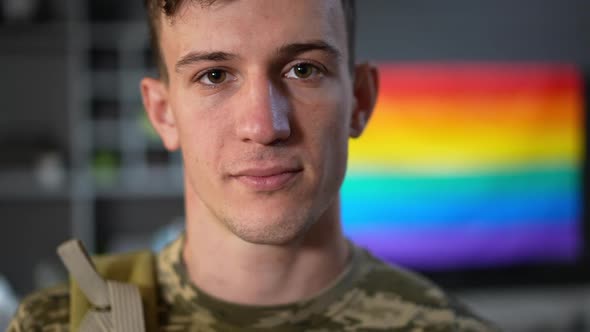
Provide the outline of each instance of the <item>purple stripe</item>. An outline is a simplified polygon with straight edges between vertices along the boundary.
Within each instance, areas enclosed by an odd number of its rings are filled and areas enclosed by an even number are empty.
[[[581,242],[579,226],[574,223],[564,223],[560,225],[540,225],[536,227],[527,226],[521,227],[514,226],[495,229],[483,229],[478,227],[416,231],[400,230],[381,230],[372,234],[367,232],[348,234],[351,239],[359,245],[368,249],[377,256],[393,263],[419,269],[436,270],[455,268],[484,267],[522,263],[551,262],[570,262],[576,259],[581,247]]]

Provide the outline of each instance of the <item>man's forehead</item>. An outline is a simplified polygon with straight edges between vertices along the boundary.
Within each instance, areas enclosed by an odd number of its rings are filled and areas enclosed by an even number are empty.
[[[259,10],[266,8],[275,4],[282,3],[280,1],[291,2],[300,6],[305,6],[312,4],[324,8],[329,8],[334,11],[337,7],[342,8],[342,0],[295,0],[297,1],[289,0],[264,0],[260,1],[254,0],[176,0],[177,5],[175,9],[175,14],[168,18],[169,23],[173,22],[175,17],[182,16],[182,12],[190,8],[195,8],[207,11],[213,11],[221,9],[231,4],[240,3],[253,4],[253,6]],[[163,10],[160,14],[165,15]]]
[[[340,0],[218,0],[207,4],[197,1],[187,0],[178,10],[174,16],[161,21],[161,42],[164,49],[180,47],[179,52],[188,51],[196,46],[203,49],[216,50],[223,48],[228,51],[238,51],[233,48],[242,48],[254,43],[262,47],[274,45],[279,48],[283,44],[308,40],[326,40],[345,53],[346,39],[346,29],[344,15]]]

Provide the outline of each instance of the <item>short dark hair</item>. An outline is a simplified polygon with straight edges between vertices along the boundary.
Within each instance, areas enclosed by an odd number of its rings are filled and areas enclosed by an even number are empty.
[[[184,1],[185,0],[143,0],[148,14],[148,21],[151,44],[155,62],[158,68],[159,75],[162,79],[167,80],[167,71],[163,60],[162,51],[159,42],[159,34],[158,25],[160,21],[161,13],[168,17],[173,17]],[[351,71],[354,67],[355,57],[355,16],[355,0],[341,0],[344,12],[346,23],[347,37],[349,56],[349,63]],[[187,0],[197,2],[203,6],[211,5],[217,0]]]

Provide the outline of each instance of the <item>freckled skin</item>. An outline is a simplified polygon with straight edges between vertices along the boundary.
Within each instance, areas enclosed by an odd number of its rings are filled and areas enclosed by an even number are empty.
[[[318,2],[314,0],[286,1],[257,1],[214,5],[209,8],[187,5],[173,22],[162,22],[161,41],[163,54],[169,74],[169,104],[177,128],[176,137],[168,139],[172,148],[179,146],[182,150],[186,176],[187,205],[193,206],[201,217],[219,221],[234,234],[249,242],[278,244],[291,241],[320,219],[338,218],[338,192],[345,173],[353,103],[352,77],[348,66],[346,33],[340,1]],[[272,192],[254,192],[236,182],[230,175],[250,165],[266,162],[287,164],[304,169],[295,181],[283,189]],[[334,45],[343,55],[338,60],[322,51],[310,51],[285,60],[277,58],[277,49],[288,43],[302,43],[313,40],[322,40]],[[203,51],[221,51],[238,55],[235,59],[218,63],[204,62],[189,66],[178,72],[173,69],[178,58],[194,50]],[[315,79],[301,80],[284,77],[291,67],[304,60],[324,66],[330,71]],[[194,81],[195,75],[215,65],[228,72],[229,80],[215,88],[205,87]]]

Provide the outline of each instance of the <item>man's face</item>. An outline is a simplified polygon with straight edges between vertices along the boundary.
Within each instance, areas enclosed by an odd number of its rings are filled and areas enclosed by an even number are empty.
[[[327,212],[337,210],[338,193],[345,174],[349,136],[351,132],[351,122],[355,117],[355,100],[352,77],[348,65],[347,38],[343,11],[340,0],[319,1],[315,0],[235,0],[217,2],[211,6],[186,3],[171,20],[162,17],[160,43],[169,79],[168,83],[164,84],[160,110],[149,115],[168,149],[181,148],[185,169],[187,204],[222,224],[234,234],[249,242],[272,244],[286,243],[300,235]],[[147,110],[158,108],[146,88],[142,86]]]

